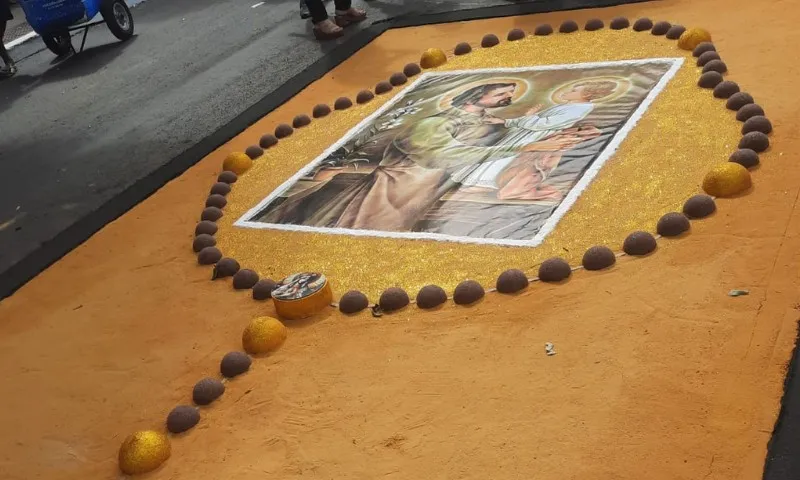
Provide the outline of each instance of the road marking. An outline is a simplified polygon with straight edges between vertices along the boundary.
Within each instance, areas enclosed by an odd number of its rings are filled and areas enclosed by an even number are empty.
[[[251,6],[251,8],[256,8],[260,6],[265,4],[267,2],[261,1]]]
[[[4,44],[5,48],[9,50],[29,40],[38,36],[35,32],[30,32],[11,41],[8,43]]]

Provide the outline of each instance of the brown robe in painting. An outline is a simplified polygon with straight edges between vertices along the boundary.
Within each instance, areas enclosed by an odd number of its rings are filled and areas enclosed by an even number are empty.
[[[499,147],[493,146],[507,131],[503,124],[490,123],[488,115],[472,113],[453,108],[440,114],[426,118],[399,131],[386,148],[376,169],[348,187],[332,195],[325,187],[331,180],[294,195],[259,220],[270,223],[293,224],[321,227],[394,231],[412,231],[415,224],[429,208],[449,190],[458,184],[449,179],[452,174],[466,165],[477,165],[485,161],[503,158],[521,150],[519,146]]]

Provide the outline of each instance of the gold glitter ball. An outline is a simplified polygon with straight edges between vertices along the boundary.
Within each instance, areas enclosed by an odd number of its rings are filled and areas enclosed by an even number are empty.
[[[129,475],[140,474],[146,473],[154,470],[166,461],[171,455],[171,446],[168,437],[163,433],[151,430],[147,430],[137,432],[127,437],[122,444],[119,451],[119,467],[122,472]]]
[[[701,42],[712,42],[711,34],[705,29],[695,27],[687,30],[679,37],[678,44],[679,48],[690,51],[694,50]]]
[[[223,170],[231,171],[239,175],[241,175],[251,168],[253,162],[245,153],[239,152],[232,152],[227,156],[223,162]]]
[[[444,51],[438,48],[429,48],[422,54],[420,62],[420,67],[427,69],[434,68],[442,65],[446,63],[447,59],[446,55]]]
[[[251,322],[245,329],[242,336],[242,341],[243,347],[249,354],[263,354],[271,352],[280,347],[287,337],[287,328],[278,320],[271,317],[259,317],[251,321]]]
[[[710,195],[718,197],[730,197],[745,191],[752,186],[750,172],[740,164],[732,162],[726,162],[715,167],[705,176],[702,186],[704,191]]]

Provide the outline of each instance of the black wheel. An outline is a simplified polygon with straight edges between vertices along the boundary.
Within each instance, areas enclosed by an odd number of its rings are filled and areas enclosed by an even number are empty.
[[[69,54],[72,50],[71,37],[68,31],[57,33],[48,33],[42,35],[42,39],[49,50],[60,57]]]
[[[132,15],[129,8],[126,4],[124,0],[102,0],[100,11],[103,18],[112,34],[121,41],[125,41],[131,38],[134,32],[134,23]]]

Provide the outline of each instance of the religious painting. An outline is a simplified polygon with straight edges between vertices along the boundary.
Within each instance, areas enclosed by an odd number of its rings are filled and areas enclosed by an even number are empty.
[[[319,273],[297,273],[286,278],[276,285],[275,289],[271,293],[272,297],[283,301],[295,300],[307,297],[319,291],[325,284],[327,280],[325,276]]]
[[[537,245],[548,234],[610,158],[630,130],[681,65],[682,60],[670,58],[503,69],[489,69],[426,73],[278,188],[236,222],[236,226],[382,237],[428,239],[511,245]]]

